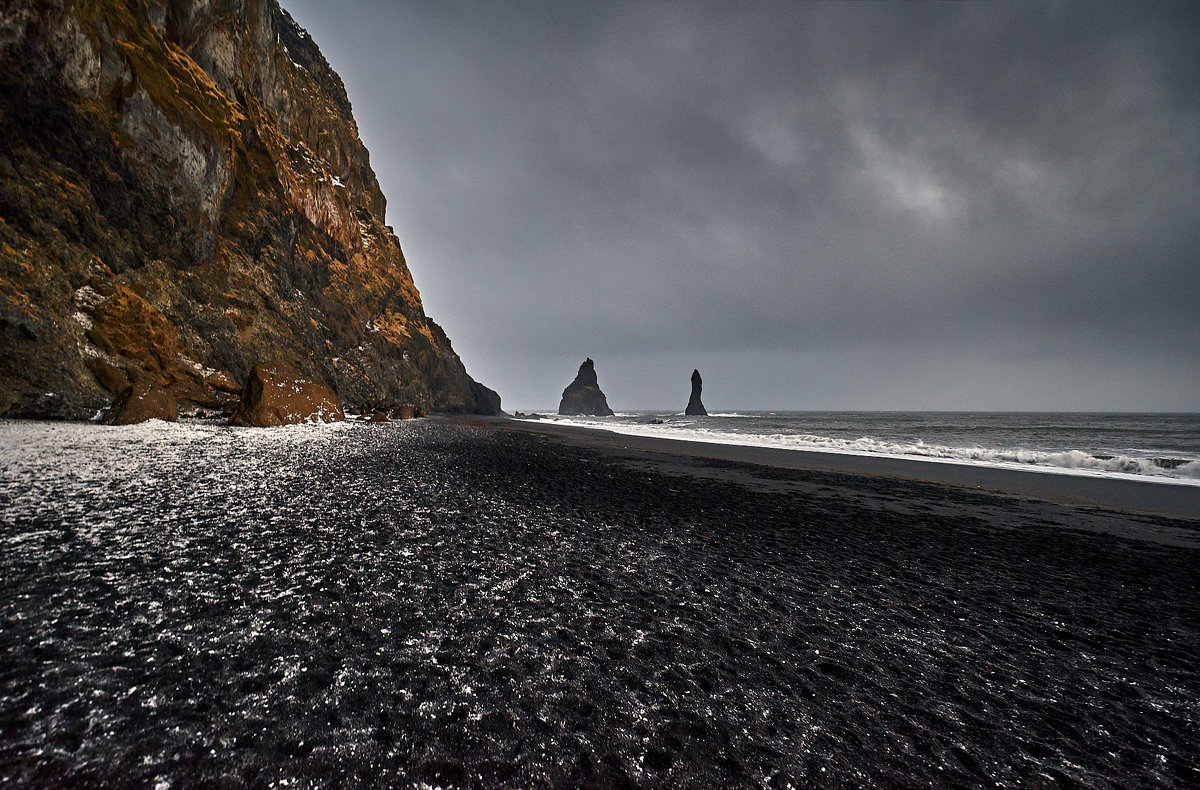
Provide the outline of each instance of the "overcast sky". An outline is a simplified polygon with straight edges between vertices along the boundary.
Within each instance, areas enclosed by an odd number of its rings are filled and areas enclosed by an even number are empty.
[[[552,408],[587,355],[614,409],[684,408],[692,367],[701,369],[709,411],[741,408],[852,409],[1200,410],[1200,3],[992,2],[510,2],[282,0],[343,78],[428,315],[443,325],[473,376],[500,392],[506,409]]]

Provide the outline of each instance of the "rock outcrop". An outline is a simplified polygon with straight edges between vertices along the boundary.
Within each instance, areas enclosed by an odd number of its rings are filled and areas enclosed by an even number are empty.
[[[391,410],[388,415],[389,419],[396,420],[405,420],[422,418],[426,416],[424,411],[420,407],[413,404],[403,404]]]
[[[610,416],[614,413],[609,407],[604,393],[599,388],[593,361],[588,357],[581,365],[575,379],[563,392],[558,411],[560,415]]]
[[[308,379],[295,367],[283,362],[257,364],[251,371],[240,400],[230,419],[230,425],[250,427],[273,427],[306,423],[339,422],[345,419],[342,405],[336,393],[329,386]]]
[[[426,315],[397,238],[384,222],[385,202],[358,132],[345,89],[312,40],[274,0],[15,0],[0,11],[0,416],[87,418],[135,382],[146,382],[175,396],[181,408],[230,409],[256,361],[279,358],[315,381],[327,381],[346,403],[365,413],[409,403],[434,411],[497,413],[499,396],[469,377],[444,332]]]
[[[369,414],[360,415],[357,419],[362,422],[379,423],[416,419],[426,417],[425,413],[420,407],[413,404],[402,404],[389,410],[377,410]]]
[[[104,417],[103,422],[110,425],[125,425],[141,423],[151,419],[178,421],[178,405],[174,396],[163,388],[153,385],[146,381],[141,381],[126,387],[116,398]]]
[[[707,412],[701,400],[702,384],[702,380],[698,370],[694,369],[691,378],[691,394],[685,412],[686,415],[699,416],[707,416]]]

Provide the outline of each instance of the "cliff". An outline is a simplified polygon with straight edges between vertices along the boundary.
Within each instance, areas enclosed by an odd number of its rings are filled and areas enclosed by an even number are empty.
[[[360,139],[345,89],[312,40],[274,0],[16,0],[0,16],[0,416],[88,418],[133,381],[166,388],[186,407],[225,408],[255,363],[277,359],[331,385],[348,406],[367,411],[409,402],[430,410],[497,413],[499,396],[470,379],[444,332],[426,315],[397,238],[384,223],[385,202]]]

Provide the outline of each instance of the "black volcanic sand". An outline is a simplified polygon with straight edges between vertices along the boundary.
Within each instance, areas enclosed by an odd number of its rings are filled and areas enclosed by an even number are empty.
[[[191,425],[132,428],[0,422],[0,786],[438,786],[443,787],[1198,786],[1200,778],[1200,523],[1053,505],[937,485],[694,459],[620,455],[485,423],[426,421],[262,431]]]

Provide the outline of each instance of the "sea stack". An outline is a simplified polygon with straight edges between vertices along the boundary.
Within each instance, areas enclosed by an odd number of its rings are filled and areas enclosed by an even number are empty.
[[[707,416],[707,412],[701,400],[702,380],[698,370],[694,369],[691,378],[691,393],[689,401],[685,411],[685,415],[703,416]]]
[[[574,381],[564,390],[558,411],[562,415],[610,416],[614,413],[609,407],[604,393],[599,388],[593,361],[588,357],[581,365]]]

